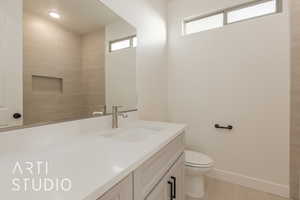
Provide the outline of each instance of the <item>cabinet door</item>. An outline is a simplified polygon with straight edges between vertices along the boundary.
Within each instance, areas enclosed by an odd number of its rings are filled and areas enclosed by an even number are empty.
[[[182,155],[177,161],[154,189],[145,199],[146,200],[184,200],[184,176],[185,178],[184,171],[184,155]]]
[[[184,200],[185,194],[184,188],[185,188],[184,182],[185,174],[185,160],[184,155],[182,155],[175,164],[170,171],[168,175],[169,181],[171,181],[171,182],[173,186],[173,199],[176,200]]]
[[[171,196],[171,192],[170,188],[171,186],[172,185],[168,184],[168,180],[165,177],[154,189],[145,199],[146,200],[172,200]]]
[[[101,197],[96,200],[133,200],[133,179],[132,175],[130,175],[118,184],[105,194]]]
[[[153,189],[159,182],[170,170],[174,164],[182,154],[184,151],[184,133],[180,135],[172,141],[161,150],[144,163],[137,169],[135,170],[134,175],[134,200],[142,200],[146,198]]]

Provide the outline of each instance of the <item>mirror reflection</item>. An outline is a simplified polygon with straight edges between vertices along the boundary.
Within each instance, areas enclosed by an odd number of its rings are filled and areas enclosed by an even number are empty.
[[[137,102],[136,87],[136,50],[137,42],[136,29],[113,12],[102,3],[96,0],[66,0],[62,1],[54,0],[24,0],[23,27],[23,68],[19,72],[23,74],[22,89],[16,88],[14,97],[19,97],[18,103],[23,105],[15,105],[18,109],[8,105],[9,101],[1,107],[8,109],[5,116],[2,111],[0,127],[7,127],[17,125],[28,125],[92,117],[110,113],[112,105],[122,105],[124,111],[136,109]],[[0,92],[0,103],[2,97],[5,92]]]

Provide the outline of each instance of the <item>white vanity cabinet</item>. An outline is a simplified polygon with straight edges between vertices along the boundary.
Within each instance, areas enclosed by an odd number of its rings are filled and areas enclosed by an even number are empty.
[[[109,191],[103,196],[96,200],[184,200],[184,133],[183,133],[174,139],[157,153],[132,172],[132,174],[126,178]]]

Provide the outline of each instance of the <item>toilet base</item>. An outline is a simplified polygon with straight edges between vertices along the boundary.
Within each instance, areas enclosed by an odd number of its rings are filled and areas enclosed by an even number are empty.
[[[205,196],[205,191],[204,176],[192,176],[188,175],[185,180],[186,180],[186,193],[187,199],[196,200],[202,200]]]

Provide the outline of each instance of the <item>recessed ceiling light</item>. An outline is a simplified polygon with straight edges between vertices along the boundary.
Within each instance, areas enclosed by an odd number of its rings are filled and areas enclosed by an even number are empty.
[[[55,11],[51,11],[50,13],[49,11],[49,16],[56,19],[60,19],[62,17]]]

